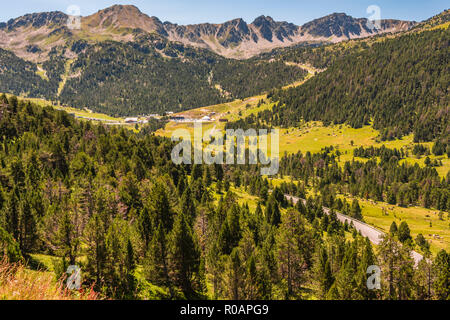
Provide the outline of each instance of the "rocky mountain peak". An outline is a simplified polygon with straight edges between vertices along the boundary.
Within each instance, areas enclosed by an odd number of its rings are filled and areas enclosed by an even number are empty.
[[[0,47],[7,47],[21,57],[32,60],[41,61],[47,58],[48,54],[54,47],[63,46],[75,38],[94,43],[100,39],[128,42],[136,40],[136,30],[146,33],[156,35],[172,42],[180,42],[187,45],[208,49],[226,57],[248,58],[263,52],[277,48],[315,41],[320,42],[335,42],[370,36],[382,33],[404,31],[414,26],[413,22],[393,20],[382,20],[381,29],[377,30],[368,27],[368,19],[356,19],[343,13],[334,13],[310,22],[300,27],[292,23],[275,21],[272,17],[263,15],[256,18],[251,24],[247,24],[242,18],[231,20],[221,24],[206,23],[191,25],[179,25],[168,22],[163,23],[156,17],[151,17],[139,10],[135,5],[115,5],[83,18],[81,24],[82,31],[68,30],[66,26],[68,16],[61,12],[52,12],[29,14],[0,24]],[[29,47],[36,48],[30,51]],[[47,41],[50,36],[52,41]]]
[[[23,27],[27,27],[31,26],[35,28],[40,28],[44,26],[57,26],[59,27],[67,23],[68,16],[64,13],[59,11],[52,12],[48,12],[28,14],[15,19],[11,19],[6,23],[1,23],[0,28],[4,29],[13,30]]]
[[[166,35],[163,24],[158,18],[149,16],[143,13],[136,7],[132,5],[115,5],[108,8],[101,10],[90,16],[83,18],[83,23],[92,28],[135,29],[141,29],[148,32],[155,32],[164,35]]]
[[[381,33],[403,31],[407,30],[413,26],[414,22],[395,20],[381,20],[381,29],[378,30],[373,28],[368,22],[369,20],[365,18],[354,18],[344,13],[334,13],[318,19],[317,19],[305,24],[301,28],[302,32],[317,37],[329,38],[336,42],[337,39],[342,40],[351,39],[360,37],[364,37]]]

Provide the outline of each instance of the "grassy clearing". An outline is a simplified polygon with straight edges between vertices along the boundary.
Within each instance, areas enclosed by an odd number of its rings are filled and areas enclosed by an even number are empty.
[[[280,142],[279,147],[280,155],[300,152],[304,153],[308,152],[315,153],[320,152],[323,148],[332,146],[341,153],[339,160],[342,165],[347,161],[352,161],[354,158],[353,153],[356,148],[362,147],[367,148],[372,146],[378,148],[384,146],[391,149],[403,149],[408,151],[409,156],[401,161],[413,164],[417,163],[424,168],[426,156],[418,158],[411,153],[414,147],[413,135],[406,136],[399,140],[379,142],[378,139],[380,133],[371,126],[367,126],[357,129],[352,128],[347,125],[339,125],[325,126],[320,122],[300,123],[298,128],[280,129]],[[182,114],[188,117],[198,119],[213,112],[217,112],[216,121],[211,123],[203,124],[203,133],[213,128],[219,130],[223,130],[225,125],[217,119],[224,118],[234,121],[273,107],[273,103],[265,103],[258,107],[257,106],[259,99],[254,100],[238,101],[231,103],[206,108],[196,109]],[[169,122],[164,129],[159,130],[156,134],[161,136],[170,137],[175,130],[180,129],[187,129],[193,137],[193,123],[181,123]],[[443,166],[435,168],[441,177],[445,177],[450,169],[450,160],[446,155],[437,157],[432,154],[428,156],[432,161],[436,159],[442,161]],[[422,143],[431,150],[433,143]],[[360,161],[367,161],[366,159],[356,158]],[[247,104],[251,104],[248,109]]]
[[[310,65],[297,63],[291,62],[286,62],[286,65],[291,66],[296,66],[307,71],[308,75],[302,80],[289,85],[283,87],[284,90],[291,88],[294,88],[302,85],[306,82],[312,78],[318,73],[320,73],[324,71],[325,70],[317,69]]]
[[[259,197],[250,195],[250,194],[245,191],[242,187],[240,188],[230,187],[230,190],[237,195],[239,205],[241,205],[248,204],[250,211],[253,212],[256,210],[259,201]]]
[[[325,147],[333,146],[339,150],[344,155],[342,160],[347,160],[353,158],[353,150],[358,147],[368,147],[375,144],[378,132],[369,126],[359,129],[354,129],[346,125],[332,126],[325,127],[319,122],[312,122],[299,126],[301,128],[281,129],[280,135],[280,153],[296,153],[300,151],[303,153],[309,152],[314,153],[320,152]]]
[[[69,107],[62,106],[58,105],[55,105],[50,101],[44,99],[36,98],[18,97],[22,100],[31,102],[37,105],[42,107],[51,106],[58,110],[66,111],[67,113],[75,115],[76,117],[87,118],[91,118],[96,119],[100,121],[123,122],[124,118],[117,118],[109,116],[105,114],[100,113],[96,113],[86,109],[80,109]],[[11,94],[5,94],[8,98],[12,96]]]
[[[93,112],[89,110],[83,110],[70,107],[54,106],[55,109],[66,111],[68,113],[73,114],[78,117],[97,119],[97,120],[102,121],[123,122],[123,120],[125,119],[112,117],[105,114]]]
[[[243,187],[237,188],[232,184],[231,183],[230,190],[230,191],[234,193],[237,197],[238,204],[241,205],[248,204],[250,211],[253,212],[255,211],[259,202],[259,197],[250,195],[249,193],[245,191]],[[219,201],[222,196],[225,197],[226,193],[224,192],[221,194],[216,193],[218,192],[213,191],[212,193],[215,200],[215,205],[219,205],[218,204]],[[216,185],[214,182],[211,186],[211,190],[216,190]]]
[[[36,74],[40,76],[43,80],[48,81],[49,81],[49,79],[47,75],[45,70],[42,67],[42,65],[37,65],[37,69]]]
[[[436,255],[439,250],[444,249],[448,250],[450,247],[450,221],[448,213],[444,213],[442,221],[439,217],[439,211],[416,207],[403,208],[398,206],[390,205],[383,202],[376,202],[362,199],[358,199],[360,204],[365,221],[369,224],[387,233],[388,233],[391,225],[394,221],[399,225],[404,221],[409,225],[414,240],[418,234],[422,234],[430,243],[432,253]],[[346,197],[347,201],[351,202],[354,198]]]
[[[55,257],[47,255],[41,254],[32,254],[31,257],[32,262],[33,260],[34,267],[35,269],[48,271],[50,272],[54,272],[55,270],[55,265],[57,265],[59,259]]]
[[[60,96],[64,88],[68,78],[70,71],[72,63],[73,65],[74,60],[72,58],[71,60],[67,60],[65,64],[65,71],[63,75],[62,74],[62,79],[59,85],[57,93],[58,98]]]
[[[413,164],[418,164],[424,168],[427,156],[422,156],[418,158],[411,153],[415,145],[412,134],[396,140],[379,142],[377,139],[380,133],[369,125],[359,129],[355,129],[346,125],[332,126],[325,127],[319,122],[313,122],[302,126],[300,128],[282,129],[280,139],[280,154],[289,153],[287,154],[295,153],[300,151],[304,153],[308,152],[315,153],[320,152],[323,148],[332,146],[339,150],[341,154],[339,163],[343,164],[347,161],[351,161],[354,157],[353,152],[356,148],[365,147],[374,147],[379,148],[384,146],[390,149],[403,149],[408,151],[409,155],[406,159],[401,160],[401,163],[406,162]],[[435,168],[441,177],[445,177],[450,169],[450,160],[446,155],[442,156],[436,156],[432,154],[428,156],[431,160],[438,160],[442,161],[443,166]],[[434,143],[421,143],[431,150]],[[357,158],[358,161],[366,161],[366,159]]]
[[[353,153],[356,148],[378,147],[385,146],[391,149],[401,149],[408,150],[409,154],[408,158],[401,161],[413,164],[418,163],[421,167],[425,166],[426,157],[416,158],[412,153],[414,143],[412,134],[397,140],[379,142],[380,132],[371,126],[355,129],[345,125],[324,126],[321,122],[311,122],[309,123],[299,123],[298,128],[280,129],[280,142],[279,147],[280,155],[296,153],[300,151],[304,153],[308,152],[315,153],[320,152],[323,148],[333,146],[342,153],[339,160],[342,165],[347,161],[354,159]],[[213,117],[215,121],[205,126],[204,131],[214,128],[222,131],[226,125],[219,119],[225,119],[229,121],[235,121],[268,109],[272,109],[274,104],[265,102],[259,106],[259,101],[267,99],[267,95],[261,95],[243,100],[237,100],[233,102],[191,110],[177,114],[194,119],[200,119],[204,116],[214,113]],[[171,137],[173,131],[180,129],[186,129],[193,135],[193,123],[179,123],[169,122],[165,128],[155,132],[159,136]],[[450,169],[450,160],[445,156],[437,157],[431,154],[429,159],[442,161],[443,166],[435,168],[441,177],[445,177]],[[299,86],[322,71],[306,65],[293,64],[288,62],[287,65],[295,65],[308,71],[309,74],[306,79],[286,87]],[[357,44],[351,41],[342,45],[351,46]],[[426,143],[425,145],[431,149],[433,143]],[[363,162],[367,159],[356,159]]]

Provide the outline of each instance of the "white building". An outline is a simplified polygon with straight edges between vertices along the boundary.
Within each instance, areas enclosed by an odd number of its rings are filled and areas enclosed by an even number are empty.
[[[127,118],[123,121],[126,123],[132,124],[134,123],[138,123],[138,118]]]

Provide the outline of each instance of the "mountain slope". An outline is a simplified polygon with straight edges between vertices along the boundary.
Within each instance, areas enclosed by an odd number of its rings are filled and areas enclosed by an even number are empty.
[[[265,62],[228,60],[203,49],[195,49],[174,44],[170,42],[160,42],[158,51],[148,45],[146,36],[140,44],[122,44],[115,42],[106,42],[90,47],[78,57],[71,67],[71,74],[59,99],[66,104],[76,106],[87,106],[93,110],[121,116],[169,111],[177,112],[192,108],[220,103],[257,94],[305,78],[306,72],[302,69],[286,65],[282,62],[270,63]]]
[[[39,96],[47,96],[51,95],[52,88],[50,87],[48,82],[41,78],[38,74],[38,68],[34,63],[18,58],[14,53],[1,49],[0,50],[0,92],[13,92],[19,95],[30,96],[34,97]]]
[[[82,26],[83,24],[90,28],[98,29],[104,31],[109,28],[117,30],[124,29],[141,29],[150,33],[154,32],[162,35],[165,34],[164,28],[162,23],[157,17],[150,17],[143,13],[135,6],[124,6],[116,5],[100,11],[97,13],[82,19]]]
[[[238,61],[224,58],[204,49],[198,49],[167,41],[159,36],[142,33],[136,35],[136,41],[125,43],[108,41],[91,44],[81,41],[72,44],[71,48],[78,56],[72,59],[64,57],[64,48],[54,49],[50,54],[50,59],[41,65],[24,60],[5,50],[0,50],[0,92],[12,93],[27,97],[38,97],[81,108],[86,107],[95,111],[121,116],[178,111],[225,102],[254,95],[301,80],[306,76],[307,72],[295,66],[288,66],[282,62],[263,62],[255,60]]]
[[[367,30],[365,19],[355,19],[344,14],[334,14],[314,21],[301,27],[285,22],[276,22],[271,17],[261,16],[249,25],[240,18],[221,24],[205,24],[186,26],[179,26],[142,13],[137,7],[116,5],[81,19],[81,29],[70,29],[67,25],[68,16],[61,12],[39,13],[28,15],[0,24],[0,48],[3,48],[0,75],[0,92],[7,92],[28,97],[38,97],[78,107],[87,107],[99,112],[120,116],[170,111],[178,111],[215,104],[259,94],[304,79],[306,72],[294,65],[286,65],[283,61],[254,59],[240,60],[228,59],[224,56],[245,58],[275,47],[324,42],[337,42],[347,39],[409,29],[415,23],[398,21],[383,21],[381,30]]]
[[[98,41],[112,40],[121,41],[131,41],[135,39],[133,30],[139,29],[147,33],[160,35],[170,41],[180,42],[184,44],[210,50],[225,57],[240,58],[248,58],[263,52],[279,47],[284,47],[302,43],[315,42],[337,42],[350,39],[371,36],[388,32],[397,32],[407,30],[416,24],[412,22],[391,20],[383,20],[381,29],[370,29],[367,25],[368,19],[356,19],[344,14],[334,14],[315,20],[300,27],[291,23],[274,21],[271,17],[261,16],[249,25],[243,19],[236,19],[220,24],[203,24],[182,26],[168,22],[162,23],[157,17],[149,17],[134,6],[115,5],[89,16],[81,18],[81,30],[72,30],[67,27],[68,16],[62,12],[39,13],[28,15],[0,24],[0,47],[13,51],[20,57],[34,61],[44,61],[51,50],[55,47],[77,40]]]
[[[282,107],[274,109],[272,114],[267,114],[262,117],[269,119],[273,116],[272,125],[295,126],[302,120],[321,120],[327,123],[347,123],[355,127],[360,127],[372,121],[375,128],[381,130],[385,139],[402,136],[414,131],[416,141],[427,141],[450,135],[450,117],[448,88],[450,69],[450,29],[439,29],[407,33],[399,37],[379,39],[370,45],[355,47],[344,55],[335,59],[328,69],[301,87],[285,91],[277,91],[272,99],[280,101]]]

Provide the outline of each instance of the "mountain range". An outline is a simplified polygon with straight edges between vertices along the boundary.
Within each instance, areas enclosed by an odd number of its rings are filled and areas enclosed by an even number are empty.
[[[0,47],[11,51],[21,58],[36,62],[42,62],[48,59],[49,54],[53,48],[65,45],[69,42],[80,40],[95,42],[109,40],[124,42],[135,41],[138,34],[152,34],[168,41],[210,50],[225,57],[232,58],[246,59],[272,49],[306,43],[333,43],[351,39],[367,37],[385,33],[405,31],[415,26],[416,22],[396,20],[381,20],[381,29],[371,28],[367,19],[357,19],[342,13],[335,13],[299,26],[286,22],[278,22],[268,16],[259,16],[250,25],[242,19],[236,19],[220,24],[179,25],[168,22],[163,22],[156,17],[151,17],[140,11],[137,7],[129,5],[115,5],[89,16],[81,17],[81,29],[70,29],[67,24],[69,16],[61,12],[49,12],[29,14],[0,24]],[[65,54],[68,58],[76,56],[76,52],[67,50]]]

